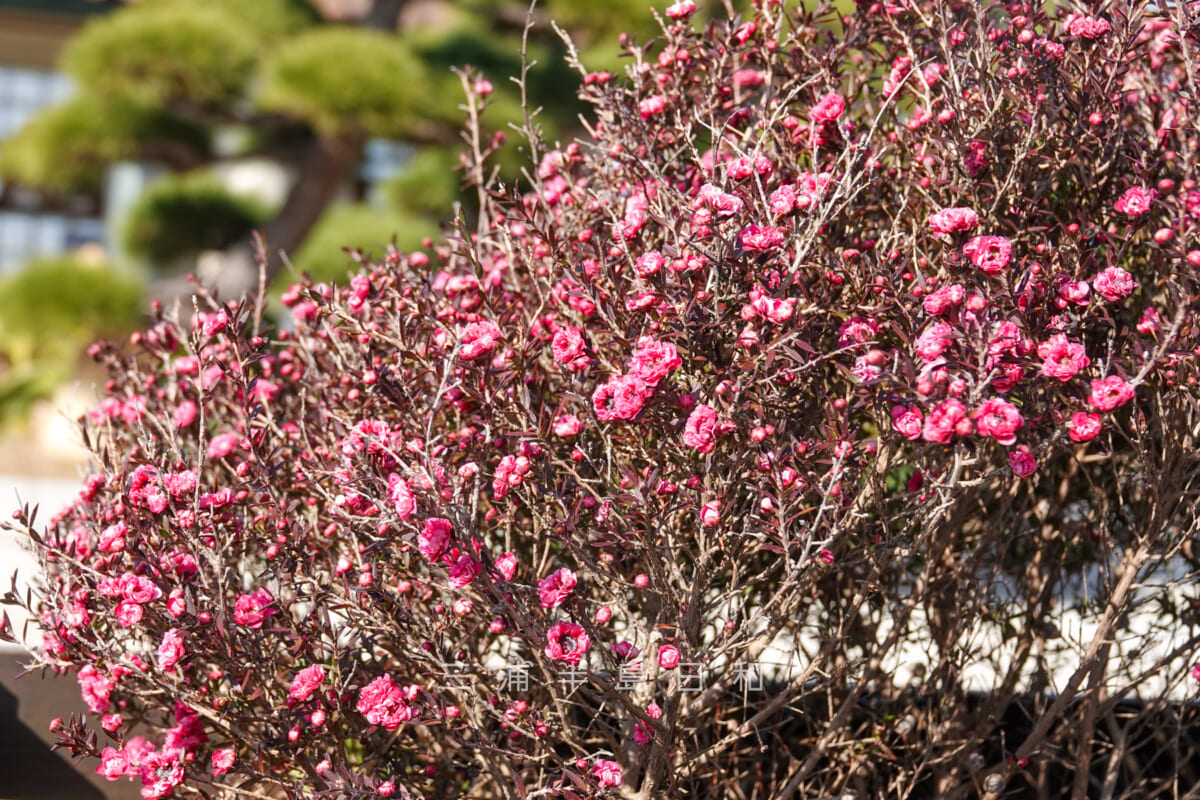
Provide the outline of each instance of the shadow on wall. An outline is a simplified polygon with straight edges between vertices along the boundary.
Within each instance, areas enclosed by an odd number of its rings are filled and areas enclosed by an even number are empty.
[[[17,678],[30,655],[18,649],[2,649],[0,653],[0,800],[141,800],[138,784],[127,779],[109,782],[95,773],[97,759],[85,759],[73,767],[66,751],[52,751],[53,735],[48,732],[49,722],[56,717],[69,718],[71,714],[84,714],[86,710],[73,677],[34,673]]]

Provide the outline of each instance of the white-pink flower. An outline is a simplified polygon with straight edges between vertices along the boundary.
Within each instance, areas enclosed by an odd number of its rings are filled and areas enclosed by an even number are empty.
[[[576,573],[567,568],[561,568],[539,582],[538,591],[541,606],[546,609],[552,608],[562,604],[573,591],[577,583]]]

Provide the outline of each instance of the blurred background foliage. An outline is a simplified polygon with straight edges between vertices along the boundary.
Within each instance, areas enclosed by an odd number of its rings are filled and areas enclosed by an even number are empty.
[[[169,266],[196,253],[208,250],[221,250],[242,240],[269,218],[270,212],[266,203],[253,196],[233,192],[210,174],[203,171],[166,176],[150,186],[130,209],[124,221],[122,242],[126,252],[151,264]]]
[[[358,250],[367,258],[379,258],[385,254],[387,246],[394,241],[397,248],[403,252],[420,248],[422,239],[437,233],[438,225],[433,217],[407,213],[403,211],[382,211],[364,203],[339,203],[332,205],[291,260],[297,272],[310,274],[314,280],[321,282],[343,282],[349,271],[355,271],[353,258],[347,251]],[[277,287],[292,281],[293,277],[285,273],[277,283]]]
[[[379,256],[390,242],[409,250],[453,216],[456,202],[471,213],[472,195],[462,192],[457,167],[464,92],[452,68],[471,66],[496,87],[483,123],[491,130],[504,130],[523,119],[518,90],[509,79],[519,73],[528,3],[511,0],[142,0],[123,4],[109,0],[113,10],[92,15],[64,45],[58,64],[74,85],[69,97],[40,111],[0,145],[0,181],[49,197],[104,193],[111,186],[113,165],[136,164],[148,176],[143,188],[108,223],[111,267],[85,267],[69,258],[33,264],[6,281],[0,312],[0,382],[8,386],[21,374],[27,396],[48,386],[87,339],[136,327],[142,296],[163,297],[162,280],[193,272],[203,254],[248,252],[251,231],[262,230],[272,248],[290,253],[291,264],[321,280],[343,280],[354,267],[353,248]],[[546,141],[565,140],[577,134],[579,76],[564,63],[565,47],[548,23],[553,18],[573,36],[589,69],[622,70],[617,37],[622,30],[647,39],[658,29],[646,0],[550,0],[536,8],[526,56],[533,65],[527,90]],[[229,169],[248,164],[271,166],[276,191],[257,191],[255,176],[231,186]],[[394,157],[387,169],[368,168],[373,141],[390,141]],[[519,179],[520,154],[512,143],[497,158],[510,179]],[[282,268],[273,289],[279,291],[297,276]],[[702,15],[720,7],[712,0]]]
[[[0,428],[20,419],[36,401],[48,395],[73,375],[87,345],[96,338],[116,336],[138,327],[142,319],[144,288],[141,281],[101,263],[87,263],[72,256],[38,261],[0,280]]]

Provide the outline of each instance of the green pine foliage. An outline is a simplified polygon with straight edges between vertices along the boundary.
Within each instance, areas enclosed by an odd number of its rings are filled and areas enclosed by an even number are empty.
[[[204,250],[219,250],[247,238],[254,229],[260,227],[269,219],[270,209],[255,198],[233,193],[209,174],[201,172],[165,177],[151,186],[128,213],[123,232],[123,243],[127,252],[156,266],[163,266]]]
[[[143,293],[139,282],[108,267],[85,265],[70,257],[36,262],[0,281],[0,353],[9,364],[21,364],[37,359],[74,359],[83,345],[98,336],[115,335],[133,329],[141,320]]]
[[[186,0],[191,3],[215,7],[237,19],[265,42],[271,45],[282,43],[289,37],[317,23],[319,19],[312,6],[303,0]]]
[[[122,335],[137,328],[142,321],[143,293],[139,282],[103,266],[86,266],[69,257],[36,262],[23,270],[0,280],[0,430],[22,419],[37,400],[49,397],[72,373],[84,347],[96,338]]]
[[[183,149],[201,159],[210,149],[209,135],[205,128],[165,112],[161,108],[144,106],[126,101],[106,99],[83,93],[38,115],[0,147],[0,178],[63,193],[100,190],[107,167],[113,162],[134,157],[139,153],[158,148]]]
[[[444,218],[459,197],[461,175],[456,169],[458,162],[454,153],[444,149],[428,148],[416,152],[409,160],[401,171],[380,186],[382,196],[389,206],[397,211],[424,215],[434,218]]]
[[[325,26],[301,33],[271,54],[264,66],[258,105],[263,109],[281,112],[301,118],[325,135],[346,135],[353,134],[402,138],[421,114],[418,101],[428,79],[420,62],[398,38],[370,30],[336,26]]]
[[[94,18],[65,49],[61,66],[86,90],[152,105],[183,103],[202,108],[226,105],[240,99],[253,73],[259,52],[259,43],[242,20],[216,6],[192,2],[161,0],[142,6],[131,6],[108,15]]]

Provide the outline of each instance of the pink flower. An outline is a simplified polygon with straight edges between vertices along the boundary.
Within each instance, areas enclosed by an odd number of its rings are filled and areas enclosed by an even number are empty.
[[[985,235],[975,237],[968,241],[963,249],[964,254],[971,260],[975,267],[988,274],[993,275],[999,274],[1010,263],[1012,247],[1010,240],[1002,236]]]
[[[210,442],[207,451],[208,457],[212,459],[218,459],[226,457],[230,454],[238,447],[241,437],[236,433],[228,432],[215,436]]]
[[[696,12],[697,8],[692,0],[681,0],[669,6],[665,11],[668,18],[675,20],[685,19]]]
[[[926,297],[923,303],[923,307],[928,314],[938,316],[945,314],[961,303],[965,296],[965,290],[961,284],[952,284],[938,289]]]
[[[80,686],[82,698],[93,714],[103,714],[108,710],[110,697],[114,687],[112,682],[89,664],[79,669],[77,673],[77,679]]]
[[[641,115],[643,119],[647,119],[652,116],[662,113],[665,109],[666,105],[666,99],[665,95],[654,95],[640,101],[638,107]]]
[[[791,298],[776,299],[753,290],[750,295],[753,299],[750,306],[756,314],[776,324],[782,324],[792,317],[795,307],[795,299]]]
[[[260,629],[266,618],[279,612],[271,606],[274,597],[264,588],[260,588],[253,593],[240,595],[235,604],[234,619],[237,624],[255,629]]]
[[[597,780],[601,787],[615,787],[620,785],[622,781],[621,767],[617,762],[602,759],[598,759],[593,768],[593,775]]]
[[[634,375],[622,375],[613,378],[597,387],[592,397],[595,414],[600,421],[633,420],[641,410],[651,390],[643,380]]]
[[[551,348],[556,361],[569,371],[577,371],[583,369],[589,365],[590,359],[586,353],[586,348],[581,329],[568,327],[557,330],[552,339]]]
[[[921,439],[923,416],[918,408],[912,407],[894,406],[891,411],[893,427],[902,435],[911,440]]]
[[[355,710],[364,715],[370,724],[379,725],[389,731],[394,731],[404,722],[408,721],[416,716],[416,712],[407,702],[416,696],[415,687],[410,687],[408,691],[395,684],[389,675],[381,675],[360,690]]]
[[[1152,204],[1158,193],[1154,190],[1138,186],[1134,186],[1126,190],[1114,205],[1115,210],[1131,217],[1141,216],[1149,212]]]
[[[838,344],[842,347],[852,344],[861,344],[874,339],[879,329],[879,323],[872,317],[865,317],[854,316],[840,326],[838,333]]]
[[[140,622],[144,614],[144,611],[141,604],[127,601],[121,601],[114,610],[114,615],[119,623],[125,627],[131,627]]]
[[[978,215],[972,209],[963,207],[951,207],[938,212],[932,215],[928,222],[930,229],[934,234],[943,235],[961,231],[968,231],[978,226]]]
[[[1134,397],[1135,390],[1118,376],[1114,375],[1101,379],[1091,380],[1091,392],[1089,400],[1092,406],[1101,411],[1111,411],[1125,404]]]
[[[396,473],[390,473],[387,478],[389,499],[401,520],[407,520],[416,510],[415,498],[409,485]]]
[[[764,252],[780,248],[784,241],[784,235],[782,230],[773,226],[760,226],[751,224],[740,232],[740,239],[743,249],[753,252]]]
[[[576,416],[572,414],[562,414],[554,421],[552,429],[555,435],[564,438],[570,438],[578,434],[582,428],[583,424],[581,420]]]
[[[1024,420],[1015,406],[1007,401],[993,398],[982,403],[972,414],[979,434],[996,439],[1001,445],[1010,446],[1016,443],[1016,431],[1023,426]]]
[[[452,538],[452,523],[446,518],[435,518],[426,519],[423,531],[418,538],[418,548],[422,555],[432,562],[437,562],[446,551]]]
[[[1080,281],[1076,282],[1067,282],[1060,286],[1058,292],[1061,297],[1070,302],[1080,305],[1086,305],[1088,297],[1090,293],[1090,284],[1086,281]]]
[[[1041,372],[1046,376],[1064,381],[1069,380],[1079,371],[1090,365],[1090,359],[1086,356],[1084,345],[1070,342],[1065,334],[1056,334],[1038,346],[1037,354],[1044,359]]]
[[[293,702],[301,702],[309,698],[317,689],[326,676],[326,671],[321,665],[314,664],[300,670],[294,678],[289,691],[288,698],[289,704]]]
[[[142,786],[141,793],[144,800],[159,800],[171,794],[175,788],[182,783],[185,775],[182,759],[182,751],[165,751],[149,754],[141,764],[140,771]]]
[[[519,485],[531,468],[531,462],[527,456],[515,456],[510,454],[503,457],[497,466],[493,480],[493,492],[496,499],[503,499],[511,488]]]
[[[74,628],[85,627],[90,624],[90,614],[85,604],[77,599],[72,599],[63,616],[64,621],[68,627]]]
[[[168,492],[173,497],[177,498],[190,493],[194,491],[198,483],[198,478],[197,473],[193,470],[187,470],[182,472],[166,474],[163,478],[163,482]]]
[[[645,747],[649,742],[653,740],[653,729],[648,725],[638,721],[635,725],[634,738],[639,747]],[[654,719],[660,719],[663,713],[662,708],[655,703],[649,703],[645,709],[646,715]]]
[[[949,398],[935,406],[926,418],[922,436],[926,441],[946,444],[952,440],[957,430],[958,424],[966,418],[966,408],[960,401],[954,398]]]
[[[494,350],[501,338],[501,329],[493,323],[487,320],[473,323],[465,327],[460,336],[460,345],[459,356],[462,360],[469,361],[474,360]]]
[[[590,640],[584,628],[573,623],[559,622],[552,626],[547,633],[547,644],[545,650],[547,657],[574,665],[578,665],[583,656],[590,649]]]
[[[133,603],[143,604],[157,599],[163,595],[161,589],[149,579],[126,572],[119,578],[119,586],[124,599]]]
[[[826,172],[816,173],[803,172],[798,175],[796,187],[797,195],[796,207],[801,209],[805,209],[816,205],[824,195],[832,177],[831,173]]]
[[[716,412],[713,408],[705,404],[698,404],[693,410],[686,423],[683,435],[684,443],[702,453],[711,453],[715,447],[718,428],[718,420]]]
[[[778,216],[782,216],[791,213],[795,208],[797,200],[796,190],[793,186],[785,184],[773,191],[769,198],[769,208],[772,214]]]
[[[1099,273],[1093,280],[1094,288],[1109,302],[1116,302],[1130,295],[1137,285],[1128,271],[1118,267],[1109,267]]]
[[[630,372],[650,387],[654,387],[674,370],[683,365],[674,344],[659,341],[648,336],[644,336],[637,339],[636,349],[632,357]]]
[[[167,604],[168,612],[171,616],[177,618],[183,615],[186,611],[187,605],[182,587],[174,587],[169,595]]]
[[[511,581],[515,575],[519,563],[517,557],[514,553],[509,552],[504,554],[497,559],[495,563],[497,569],[505,581]]]
[[[706,503],[701,507],[700,514],[701,522],[704,527],[714,527],[720,522],[720,501],[713,500]]]
[[[947,323],[938,321],[932,324],[918,337],[914,344],[914,349],[918,356],[927,361],[932,361],[940,357],[943,353],[953,342],[953,328]]]
[[[127,756],[123,750],[117,750],[112,747],[105,747],[101,755],[101,764],[95,769],[96,773],[102,775],[109,781],[114,781],[126,775],[129,767]]]
[[[635,262],[635,270],[639,276],[644,277],[658,273],[666,264],[666,259],[659,251],[649,251],[639,256]]]
[[[680,664],[680,653],[677,647],[668,644],[659,648],[658,657],[658,663],[661,669],[668,670],[673,670]]]
[[[1191,671],[1191,677],[1196,681],[1200,682],[1200,663],[1195,664]]]
[[[211,759],[212,768],[211,770],[214,777],[227,773],[233,766],[235,762],[235,751],[231,748],[224,748],[213,751]]]
[[[576,585],[577,579],[574,572],[566,568],[561,568],[539,582],[538,589],[539,598],[541,605],[545,610],[562,604],[572,592]]]
[[[1146,335],[1152,335],[1157,333],[1160,321],[1160,317],[1156,309],[1152,307],[1147,307],[1143,312],[1136,327],[1139,333]]]
[[[693,202],[693,209],[699,209],[706,206],[714,211],[719,216],[726,217],[735,215],[741,212],[744,206],[743,202],[738,196],[724,192],[713,184],[703,184]]]
[[[123,522],[118,522],[107,527],[102,531],[96,548],[102,552],[120,552],[124,550],[125,546],[125,537],[129,532],[129,528],[127,524]]]
[[[877,379],[882,373],[882,368],[871,362],[867,355],[861,355],[856,360],[854,366],[851,371],[851,375],[857,380],[861,382],[871,381]]]
[[[198,327],[206,338],[210,338],[225,330],[229,322],[228,314],[224,310],[220,310],[212,313],[201,312],[193,324],[194,329]]]
[[[1009,453],[1009,462],[1014,474],[1018,477],[1024,478],[1028,477],[1036,472],[1038,466],[1036,460],[1026,445],[1020,445]]]
[[[835,122],[842,114],[847,106],[845,100],[840,94],[830,93],[823,96],[810,111],[810,117],[815,125],[820,125],[830,122]]]
[[[1095,438],[1102,431],[1102,420],[1098,414],[1085,412],[1074,412],[1068,424],[1069,436],[1073,442],[1082,443]]]
[[[1104,19],[1081,15],[1072,15],[1066,22],[1066,30],[1073,38],[1093,40],[1100,38],[1107,34],[1111,28],[1109,22]]]
[[[184,656],[185,652],[182,633],[177,628],[172,628],[165,632],[157,651],[157,662],[160,669],[166,672],[172,672],[180,659]]]
[[[736,87],[755,87],[763,85],[766,81],[766,75],[761,71],[756,69],[748,68],[735,71],[732,77],[732,84]]]
[[[129,766],[126,774],[133,776],[140,774],[140,766],[155,750],[154,744],[140,735],[127,740],[124,750]]]
[[[482,570],[482,565],[467,555],[463,555],[449,568],[448,583],[452,588],[461,589],[473,582]]]

